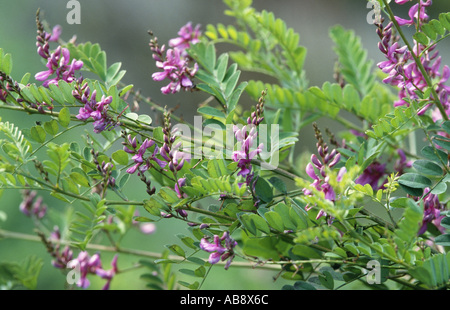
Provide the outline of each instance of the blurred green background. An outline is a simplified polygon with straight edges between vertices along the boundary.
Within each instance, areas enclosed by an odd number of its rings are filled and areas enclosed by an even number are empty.
[[[13,76],[17,81],[27,72],[34,73],[45,70],[36,51],[35,39],[36,35],[35,15],[37,9],[41,8],[41,17],[52,26],[58,24],[63,27],[63,39],[68,40],[75,34],[78,42],[97,42],[108,55],[108,65],[120,61],[127,72],[123,82],[133,84],[146,96],[150,96],[154,101],[170,108],[180,105],[176,113],[189,121],[194,115],[196,105],[205,98],[202,94],[188,94],[162,95],[160,89],[165,83],[152,81],[151,74],[156,70],[148,44],[150,38],[146,31],[152,30],[161,44],[176,36],[179,28],[189,21],[203,26],[220,23],[229,24],[235,21],[223,14],[226,7],[221,0],[133,0],[129,1],[109,0],[81,1],[81,25],[68,25],[65,18],[69,11],[66,7],[68,1],[40,0],[0,0],[0,47],[13,56]],[[361,37],[364,45],[369,51],[369,57],[376,62],[383,60],[376,46],[378,38],[374,26],[365,22],[369,11],[366,0],[283,0],[279,1],[255,0],[253,6],[259,11],[264,9],[272,12],[300,34],[300,44],[308,48],[308,53],[305,68],[310,85],[320,85],[333,79],[333,69],[336,59],[328,33],[329,28],[337,24],[353,30]],[[260,290],[281,288],[287,281],[280,279],[273,281],[276,271],[263,271],[235,268],[225,271],[219,266],[214,266],[202,288],[236,290],[241,289]],[[2,239],[0,243],[0,261],[22,261],[26,256],[33,254],[44,258],[44,265],[38,283],[38,289],[63,289],[66,276],[50,265],[50,258],[42,244],[37,242]],[[180,241],[174,236],[178,233],[188,234],[185,225],[171,220],[158,222],[156,232],[151,235],[143,235],[137,229],[128,234],[122,244],[129,248],[158,252],[164,249],[164,245]],[[33,234],[33,222],[19,212],[20,192],[5,190],[0,200],[0,209],[8,215],[6,222],[0,222],[0,229]],[[111,289],[145,289],[145,282],[139,279],[142,269],[117,276],[112,282]],[[0,110],[1,121],[15,122],[20,128],[30,128],[38,118]],[[440,11],[450,11],[450,2],[446,0],[435,0],[429,15],[434,19]],[[313,150],[314,145],[312,130],[306,128],[301,141],[301,151]],[[145,197],[145,191],[140,181],[127,194],[135,200]],[[128,268],[140,258],[121,254],[119,258],[119,268]],[[64,208],[64,204],[54,198],[43,193],[47,205],[52,209]],[[448,63],[449,42],[445,41],[439,47],[444,63]],[[89,277],[92,281],[91,290],[103,287],[104,280]],[[63,136],[64,141],[79,139],[79,132]],[[108,267],[112,256],[108,253],[102,253],[104,264]],[[152,115],[150,108],[142,105],[139,112]],[[407,16],[405,7],[396,7],[397,13]],[[179,280],[192,281],[187,275],[177,274]],[[327,124],[329,128],[339,130],[339,125]]]

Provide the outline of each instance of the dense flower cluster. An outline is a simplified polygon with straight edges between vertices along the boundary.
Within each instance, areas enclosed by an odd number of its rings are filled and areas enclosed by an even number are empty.
[[[211,253],[208,260],[209,263],[214,264],[218,263],[221,259],[223,261],[227,260],[224,268],[228,269],[231,264],[233,259],[235,255],[234,252],[234,247],[238,244],[235,240],[231,238],[229,232],[225,231],[221,237],[214,235],[212,243],[207,240],[210,238],[202,238],[200,242],[200,248],[206,252]]]
[[[134,154],[132,158],[135,164],[126,170],[126,172],[132,174],[139,170],[139,172],[144,172],[149,169],[151,165],[150,160],[154,160],[162,167],[164,167],[166,163],[158,159],[156,156],[159,152],[159,148],[155,144],[154,140],[145,139],[137,149],[137,142],[136,137],[131,138],[131,135],[128,135],[127,142],[125,142],[123,148],[126,153]],[[154,145],[155,145],[154,151],[153,151],[152,155],[144,159],[144,155],[147,149]]]
[[[61,253],[59,243],[61,236],[59,229],[55,227],[50,239],[47,243],[50,253],[54,258],[52,265],[57,268],[62,269],[73,268],[75,272],[78,272],[78,281],[75,283],[78,287],[85,288],[89,287],[90,283],[87,277],[89,275],[96,275],[107,281],[102,290],[108,290],[111,282],[113,278],[118,271],[117,262],[117,254],[113,257],[111,264],[112,269],[106,270],[102,267],[101,256],[97,253],[91,256],[85,251],[80,252],[78,256],[74,259],[73,256],[73,252],[67,245]]]
[[[192,80],[198,69],[198,64],[194,63],[193,67],[190,67],[191,60],[187,53],[186,49],[200,41],[199,40],[200,32],[198,24],[194,29],[191,23],[189,23],[182,27],[178,33],[179,37],[170,40],[169,45],[171,48],[166,51],[165,45],[159,47],[156,38],[151,40],[149,45],[153,53],[153,58],[156,62],[157,68],[162,69],[162,72],[155,72],[151,77],[156,81],[161,81],[168,78],[170,80],[169,84],[161,88],[162,93],[166,94],[179,92],[181,90],[186,90],[191,89],[194,85]]]
[[[58,46],[54,52],[50,52],[49,42],[58,40],[62,30],[60,26],[55,26],[51,34],[44,31],[38,20],[38,32],[36,46],[37,44],[37,51],[40,56],[47,61],[46,66],[48,70],[39,72],[35,75],[35,79],[39,81],[43,81],[43,86],[47,88],[49,84],[57,84],[60,79],[70,83],[77,79],[75,77],[75,72],[81,69],[83,65],[83,61],[74,59],[70,63],[70,53],[68,49]],[[50,78],[54,73],[57,76]]]
[[[133,154],[132,158],[135,164],[126,170],[128,173],[132,174],[138,171],[142,173],[148,170],[153,165],[152,161],[156,163],[161,169],[167,168],[173,172],[179,171],[183,167],[185,160],[189,159],[188,155],[180,150],[181,142],[174,144],[176,138],[175,134],[176,130],[171,131],[167,124],[163,129],[164,135],[164,142],[160,149],[152,139],[145,139],[138,148],[137,139],[129,134],[123,144],[123,150],[129,154]],[[145,156],[147,149],[151,148],[153,145],[154,148],[150,155]],[[161,155],[162,159],[158,158],[157,155]]]
[[[446,216],[441,215],[441,211],[445,209],[445,205],[439,202],[439,199],[437,195],[430,193],[430,188],[425,188],[423,196],[424,212],[424,216],[422,221],[422,225],[418,233],[420,235],[424,233],[427,229],[429,223],[432,223],[434,225],[443,233],[445,232],[445,228],[440,225],[441,220]]]
[[[91,95],[90,89],[87,83],[85,83],[78,89],[73,91],[72,94],[79,101],[84,104],[84,107],[80,108],[77,116],[76,117],[81,120],[87,120],[91,117],[94,121],[94,132],[99,133],[105,130],[109,130],[113,128],[115,124],[114,120],[107,114],[108,109],[113,99],[111,96],[102,96],[100,101],[97,101],[96,97],[97,93],[95,89]]]
[[[233,152],[232,156],[232,160],[238,163],[237,167],[239,168],[238,176],[242,176],[246,178],[246,184],[250,186],[252,185],[253,177],[251,161],[259,154],[262,152],[264,144],[260,143],[255,149],[254,145],[257,140],[257,127],[264,119],[263,115],[264,107],[264,101],[262,96],[261,98],[256,106],[256,110],[247,119],[247,125],[240,127],[236,125],[233,126],[233,131],[237,141],[240,143],[240,149]]]
[[[426,46],[415,41],[412,53],[407,46],[400,46],[398,36],[393,36],[393,22],[391,22],[385,27],[379,23],[377,32],[381,40],[378,45],[380,50],[388,59],[377,64],[379,68],[388,75],[382,82],[393,85],[399,88],[399,98],[394,104],[394,106],[406,105],[409,106],[408,100],[414,100],[419,99],[417,91],[424,91],[428,86],[425,78],[417,63],[414,60],[413,54],[419,59],[426,73],[432,80],[436,80],[435,89],[440,101],[444,107],[448,115],[450,115],[450,103],[448,99],[448,94],[450,90],[449,86],[444,85],[450,77],[450,70],[448,66],[444,66],[441,73],[441,58],[438,51],[435,50],[436,45]],[[411,7],[408,14],[410,19],[405,19],[398,17],[394,17],[399,26],[404,26],[415,25],[419,28],[429,17],[426,13],[426,8],[432,4],[431,0],[426,1],[420,0],[420,2]],[[432,117],[436,120],[441,119],[442,116],[437,108],[432,111]],[[426,112],[433,105],[430,103],[424,106],[418,113],[420,115]],[[399,4],[403,4],[409,1],[395,1]]]
[[[36,199],[37,193],[38,192],[25,189],[22,194],[23,196],[23,200],[21,203],[19,207],[20,211],[27,216],[34,216],[39,219],[42,219],[45,215],[47,211],[47,207],[43,202],[43,198],[39,196]]]
[[[144,172],[152,168],[162,171],[171,171],[175,179],[174,190],[179,198],[186,197],[181,189],[186,183],[186,178],[177,178],[177,172],[183,168],[185,162],[190,159],[190,155],[181,150],[182,142],[175,143],[177,129],[172,129],[170,121],[170,113],[166,113],[164,117],[163,136],[163,144],[160,148],[153,140],[147,138],[138,146],[137,138],[130,135],[126,136],[123,142],[123,150],[129,154],[133,154],[132,159],[135,163],[125,171],[130,174],[137,172],[141,179],[147,186],[147,194],[152,195],[156,190],[150,187],[150,181],[145,177]],[[177,209],[177,213],[184,217],[188,216],[185,210]],[[153,147],[153,151],[146,151]],[[165,216],[170,218],[170,215]]]
[[[440,72],[441,63],[441,59],[435,45],[426,46],[415,41],[412,53],[407,46],[400,46],[398,37],[393,35],[394,25],[392,21],[385,27],[378,25],[377,32],[381,40],[378,45],[380,50],[386,56],[387,60],[379,63],[378,66],[382,71],[388,75],[382,82],[390,84],[399,88],[399,99],[394,104],[394,106],[409,105],[408,100],[420,100],[417,91],[425,91],[428,85],[424,74],[428,75],[433,82],[436,93],[439,98],[431,98],[440,101],[444,108],[446,114],[450,116],[450,104],[449,97],[450,87],[445,84],[450,77],[450,69],[446,64]],[[440,210],[445,206],[440,203],[437,195],[429,193],[429,189],[425,189],[424,200],[424,213],[423,224],[418,234],[422,234],[426,231],[428,223],[433,222],[438,228],[440,221]],[[426,12],[426,8],[432,6],[432,0],[420,0],[410,8],[408,13],[409,19],[406,19],[395,16],[395,20],[399,26],[409,26],[414,25],[419,29],[429,18]],[[408,168],[412,167],[412,162],[406,160],[406,156],[402,150],[398,150],[399,158],[394,165],[394,170],[400,175]],[[438,108],[434,108],[431,112],[431,116],[434,121],[442,119],[442,115]],[[433,103],[428,103],[418,111],[418,115],[422,115],[432,107]],[[413,56],[418,58],[425,72],[421,71]],[[402,5],[410,1],[408,0],[396,0],[395,2]],[[384,167],[379,166],[377,172],[372,177],[380,173]],[[375,182],[375,179],[369,181],[367,174],[364,179],[369,182]]]
[[[362,185],[369,184],[375,191],[383,187],[386,181],[386,163],[381,163],[377,161],[371,163],[355,181],[356,184],[360,184]],[[384,180],[380,183],[380,180]]]
[[[342,155],[334,149],[329,152],[329,147],[323,140],[320,132],[316,124],[314,124],[315,134],[318,141],[316,144],[318,153],[321,159],[312,153],[311,159],[311,163],[308,163],[306,167],[306,174],[314,180],[310,186],[315,188],[316,190],[324,193],[324,198],[330,201],[335,201],[336,197],[336,194],[333,188],[329,183],[330,179],[327,174],[327,170],[332,168],[338,164]],[[338,173],[337,180],[339,182],[347,171],[345,167],[341,167]],[[303,193],[308,196],[313,194],[309,188],[303,188]],[[325,211],[320,210],[316,218],[319,218],[327,215]],[[310,210],[313,206],[308,205],[305,209]],[[317,168],[318,174],[316,171]]]

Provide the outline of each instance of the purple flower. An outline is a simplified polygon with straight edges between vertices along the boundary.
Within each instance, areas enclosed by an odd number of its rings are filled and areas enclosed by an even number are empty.
[[[176,93],[183,89],[183,90],[187,90],[193,87],[191,79],[196,73],[198,69],[198,65],[199,64],[195,63],[193,68],[189,68],[189,63],[188,59],[182,57],[180,49],[179,51],[177,48],[167,50],[166,58],[163,62],[157,61],[156,66],[164,71],[153,73],[152,78],[156,81],[161,81],[165,79],[169,79],[170,80],[169,84],[161,88],[162,94]]]
[[[254,173],[252,173],[252,167],[251,162],[263,149],[263,143],[260,143],[255,149],[254,145],[257,140],[257,127],[264,119],[263,112],[264,114],[264,99],[265,93],[264,91],[256,106],[256,108],[247,119],[247,124],[241,128],[235,125],[233,127],[233,131],[238,142],[240,142],[240,150],[233,151],[232,157],[233,161],[238,162],[237,168],[239,169],[238,176],[242,176],[246,178],[246,184],[252,188],[256,183],[254,179]]]
[[[86,250],[79,253],[77,258],[69,262],[71,268],[72,267],[79,268],[80,274],[80,278],[76,284],[78,287],[85,288],[89,287],[90,283],[87,277],[89,275],[96,275],[102,278],[107,280],[106,284],[104,285],[103,290],[107,290],[110,288],[110,284],[113,278],[118,271],[117,264],[117,255],[115,255],[111,263],[112,269],[108,270],[103,269],[100,257],[97,253],[90,257]]]
[[[237,140],[241,145],[241,149],[233,152],[232,158],[234,162],[238,162],[238,168],[241,170],[238,172],[238,176],[246,176],[251,173],[252,166],[251,165],[251,160],[257,155],[262,152],[263,143],[259,144],[256,148],[253,147],[254,143],[257,138],[257,133],[256,128],[253,124],[249,124],[240,128],[234,124],[233,129],[234,133]]]
[[[180,178],[175,184],[175,191],[177,194],[178,198],[183,198],[187,197],[187,195],[181,191],[181,188],[186,185],[186,178]]]
[[[195,44],[199,42],[199,38],[201,34],[200,29],[200,25],[198,25],[194,28],[192,27],[192,23],[190,22],[184,26],[180,29],[178,33],[179,37],[169,40],[169,46],[179,49],[185,56],[188,54],[184,54],[186,49],[190,47],[191,44]]]
[[[225,231],[221,237],[214,235],[212,243],[208,241],[208,238],[202,238],[200,242],[200,248],[206,252],[211,253],[208,260],[209,263],[214,264],[218,263],[221,259],[223,261],[227,260],[225,267],[226,271],[228,269],[235,255],[234,252],[234,247],[238,244],[235,240],[231,238],[228,231]]]
[[[368,184],[372,187],[374,191],[376,191],[381,188],[383,184],[379,184],[381,179],[385,178],[386,172],[386,164],[382,164],[378,162],[374,162],[368,166],[363,172],[355,181],[356,184],[360,184],[363,185]]]
[[[422,221],[422,225],[418,233],[418,235],[424,234],[427,229],[429,222],[435,225],[441,233],[445,233],[445,228],[440,225],[441,220],[446,216],[442,215],[441,217],[441,210],[444,210],[445,206],[444,204],[440,203],[437,195],[429,193],[431,189],[425,188],[423,196],[427,196],[423,198],[424,208],[424,216]]]
[[[127,173],[133,174],[144,162],[144,158],[143,158],[145,151],[156,143],[152,140],[145,139],[143,143],[141,145],[138,150],[132,158],[134,160],[135,164],[135,165],[127,169]],[[144,165],[145,168],[139,170],[141,171],[145,171],[149,168],[148,167],[147,165]],[[127,148],[128,152],[130,152],[131,151]]]
[[[338,164],[342,155],[334,149],[330,152],[328,152],[328,146],[323,142],[321,134],[315,123],[314,127],[318,141],[316,144],[319,157],[313,153],[311,156],[311,162],[307,164],[306,169],[305,169],[308,176],[314,180],[310,185],[310,186],[323,193],[326,200],[334,202],[336,199],[336,194],[333,188],[329,183],[330,177],[326,174],[326,170],[332,168]],[[340,167],[337,177],[337,181],[340,182],[347,171],[345,167]],[[313,195],[312,190],[307,187],[302,189],[305,196]],[[327,216],[326,212],[321,209],[316,217],[316,220],[323,216]],[[307,205],[305,209],[309,210],[314,206]]]
[[[114,121],[107,113],[109,106],[112,102],[113,99],[112,96],[102,96],[99,102],[96,101],[96,89],[90,95],[90,90],[86,82],[82,87],[77,90],[72,92],[72,95],[78,100],[83,103],[84,103],[84,107],[81,107],[77,116],[76,117],[81,120],[87,120],[91,118],[94,120],[93,124],[95,133],[99,133],[103,131],[112,129],[115,125]]]
[[[395,18],[397,22],[400,26],[407,25],[412,25],[415,23],[414,19],[421,21],[428,19],[428,16],[425,11],[425,7],[431,6],[432,2],[431,0],[426,0],[428,1],[424,2],[421,0],[420,7],[420,13],[419,10],[419,4],[415,4],[415,5],[411,7],[408,13],[410,19],[409,20],[396,17]],[[398,4],[403,4],[407,2],[403,0]]]
[[[52,34],[45,32],[40,22],[38,20],[38,32],[36,45],[38,54],[47,61],[47,70],[39,72],[35,75],[35,79],[39,81],[43,81],[43,86],[47,88],[49,84],[57,84],[60,79],[70,83],[75,80],[75,72],[81,69],[83,65],[82,61],[74,59],[70,63],[70,54],[68,49],[58,46],[52,54],[50,51],[50,47],[49,42],[57,42],[62,32],[61,26],[57,25],[52,29]],[[54,78],[50,78],[53,74],[57,74]]]
[[[36,199],[37,193],[36,191],[31,191],[27,189],[22,192],[23,200],[19,206],[20,211],[27,216],[34,216],[38,219],[42,219],[45,215],[47,210],[47,206],[43,203],[43,198],[41,197],[37,197]]]
[[[170,80],[169,84],[161,88],[163,94],[177,93],[181,90],[190,90],[194,85],[192,79],[198,70],[198,64],[194,63],[193,67],[190,67],[191,60],[186,51],[190,46],[199,42],[200,31],[198,26],[193,30],[191,23],[189,23],[182,27],[178,33],[180,37],[169,40],[169,44],[172,48],[166,51],[165,46],[159,47],[156,38],[150,41],[150,46],[153,53],[153,57],[156,61],[157,68],[162,69],[162,71],[153,73],[152,78],[156,81],[161,81],[166,79]]]
[[[59,25],[55,25],[52,30],[52,33],[48,41],[54,42],[58,41],[60,36],[62,32],[62,27]]]
[[[404,105],[409,106],[409,102],[404,99],[418,100],[419,98],[417,91],[425,91],[428,85],[426,80],[414,59],[413,54],[418,57],[426,73],[433,81],[438,98],[443,106],[447,114],[450,115],[450,104],[448,96],[450,88],[444,84],[450,76],[450,70],[446,65],[440,73],[441,58],[436,50],[435,52],[436,45],[430,46],[425,46],[417,42],[414,45],[413,51],[409,51],[406,46],[399,47],[399,36],[393,36],[392,30],[393,24],[392,22],[385,27],[378,25],[377,32],[381,40],[378,45],[381,52],[386,56],[387,60],[377,64],[379,68],[388,75],[382,82],[399,88],[398,95],[399,99],[393,103],[395,107]],[[410,19],[395,18],[400,26],[409,25],[415,25],[419,29],[428,18],[425,9],[433,4],[431,0],[421,2],[411,7],[408,13]],[[431,113],[433,118],[437,120],[443,118],[436,106]],[[418,111],[418,115],[422,115],[433,105],[430,103],[425,105]],[[395,3],[402,4],[409,2],[404,0],[400,0]]]
[[[73,59],[69,66],[70,54],[68,48],[62,48],[59,46],[54,53],[50,54],[47,60],[47,66],[48,70],[39,72],[35,75],[35,79],[43,82],[43,86],[47,88],[49,84],[57,84],[59,80],[63,80],[69,83],[73,82],[76,79],[74,75],[76,71],[80,70],[83,65],[82,61]],[[55,74],[56,72],[56,77],[50,78],[51,75]]]

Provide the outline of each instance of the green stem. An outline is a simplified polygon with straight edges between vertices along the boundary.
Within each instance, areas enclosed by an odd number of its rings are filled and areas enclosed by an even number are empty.
[[[88,244],[87,249],[106,252],[120,253],[138,256],[145,257],[153,259],[161,259],[166,258],[174,262],[189,262],[184,258],[179,256],[171,255],[165,257],[159,253],[148,251],[139,250],[127,248],[114,247],[97,244]],[[38,236],[27,234],[9,231],[4,230],[0,229],[0,237],[36,242],[43,242]],[[255,268],[273,270],[279,270],[280,266],[266,265],[257,265],[253,263],[243,262],[233,262],[230,267],[251,268]],[[71,246],[73,244],[69,241],[61,240],[58,244]],[[218,262],[217,265],[224,265],[226,262]]]

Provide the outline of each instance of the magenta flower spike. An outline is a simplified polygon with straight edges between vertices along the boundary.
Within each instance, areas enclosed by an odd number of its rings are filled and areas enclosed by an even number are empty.
[[[198,64],[194,63],[192,68],[190,64],[191,60],[186,50],[190,46],[199,42],[199,37],[201,34],[199,25],[192,29],[192,23],[188,23],[178,31],[179,37],[169,40],[169,45],[171,48],[166,50],[164,44],[161,48],[157,43],[156,38],[150,42],[150,47],[153,52],[153,59],[156,60],[156,67],[163,70],[152,74],[153,80],[158,81],[169,80],[170,83],[160,89],[163,94],[173,94],[183,90],[188,90],[194,87],[192,80],[198,70]]]
[[[70,83],[76,80],[75,76],[75,72],[80,70],[83,66],[83,62],[79,60],[73,59],[69,66],[70,58],[70,53],[68,49],[58,46],[53,53],[50,52],[49,43],[58,41],[62,31],[62,27],[58,25],[53,28],[52,35],[42,30],[38,30],[37,42],[36,42],[38,54],[42,57],[47,60],[46,66],[48,70],[39,72],[35,74],[35,79],[43,82],[42,86],[46,87],[50,84],[57,84],[60,79]],[[53,74],[57,74],[54,78],[50,78]]]
[[[202,238],[200,242],[200,248],[206,252],[211,253],[208,260],[209,263],[214,264],[218,263],[221,259],[223,261],[227,260],[225,265],[225,269],[228,269],[234,257],[234,247],[238,244],[235,240],[231,238],[228,231],[225,231],[221,238],[217,235],[213,236],[213,241],[212,243],[208,241],[208,238]]]

